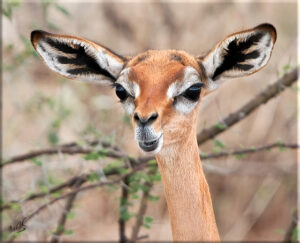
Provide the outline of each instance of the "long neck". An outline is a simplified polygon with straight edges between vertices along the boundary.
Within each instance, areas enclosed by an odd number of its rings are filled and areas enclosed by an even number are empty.
[[[173,241],[179,241],[185,240],[194,241],[220,241],[219,236],[210,195],[209,188],[204,175],[198,151],[196,137],[191,134],[188,138],[184,138],[180,144],[172,145],[172,148],[167,148],[156,156],[162,177],[172,230]]]

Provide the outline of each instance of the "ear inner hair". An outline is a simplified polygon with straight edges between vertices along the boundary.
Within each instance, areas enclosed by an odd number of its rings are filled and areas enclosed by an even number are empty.
[[[248,38],[244,40],[239,40],[235,38],[235,39],[230,42],[226,49],[224,49],[223,60],[222,64],[216,69],[212,77],[213,80],[218,76],[224,72],[224,71],[232,69],[232,68],[246,71],[254,67],[253,65],[249,64],[239,64],[249,59],[254,59],[260,56],[258,49],[246,54],[242,52],[245,51],[251,47],[252,45],[256,45],[263,36],[263,32],[257,32],[259,33],[255,33]]]

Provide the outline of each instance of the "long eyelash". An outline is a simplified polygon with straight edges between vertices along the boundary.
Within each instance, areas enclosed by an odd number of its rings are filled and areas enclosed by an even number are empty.
[[[186,91],[187,90],[191,87],[196,84],[200,84],[200,88],[204,87],[205,89],[205,84],[203,83],[195,83],[190,86],[188,88],[178,95],[176,97],[183,95]]]
[[[114,82],[112,83],[111,83],[108,85],[112,88],[114,88],[118,85]]]

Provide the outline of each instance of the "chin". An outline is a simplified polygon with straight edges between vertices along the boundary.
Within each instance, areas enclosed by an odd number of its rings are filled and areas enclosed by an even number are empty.
[[[138,143],[138,145],[143,154],[150,156],[150,155],[154,155],[160,152],[162,148],[163,144],[163,135],[162,135],[156,140],[150,141],[137,141]]]

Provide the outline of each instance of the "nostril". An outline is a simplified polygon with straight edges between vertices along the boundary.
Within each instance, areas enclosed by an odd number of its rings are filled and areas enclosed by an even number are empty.
[[[134,119],[136,122],[142,126],[149,125],[157,119],[158,115],[157,113],[152,113],[151,116],[150,116],[147,118],[142,118],[136,113],[134,113]]]
[[[148,122],[153,122],[157,119],[158,115],[157,113],[154,113],[149,117]]]
[[[137,113],[135,113],[134,115],[134,119],[137,123],[138,121],[139,123],[140,119]]]

